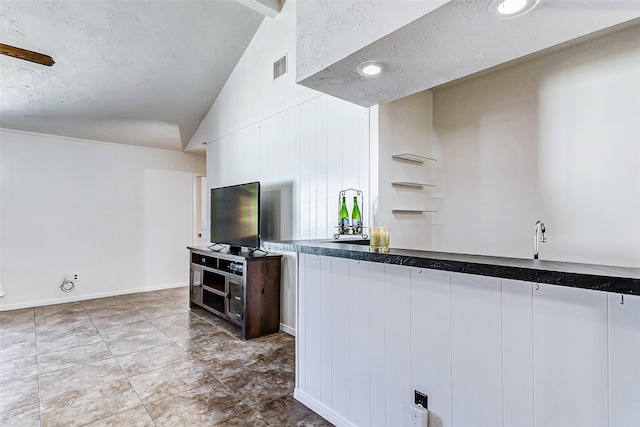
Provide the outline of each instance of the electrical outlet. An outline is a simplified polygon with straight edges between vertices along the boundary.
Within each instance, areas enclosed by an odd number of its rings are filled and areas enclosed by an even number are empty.
[[[420,406],[414,405],[410,405],[410,421],[409,425],[412,427],[428,427],[428,410]]]
[[[416,390],[415,391],[415,396],[414,403],[421,406],[426,409],[428,409],[428,396],[425,394]]]
[[[69,280],[73,282],[77,282],[80,280],[79,277],[79,273],[73,273],[71,274],[67,274],[63,275],[63,281],[65,280]]]

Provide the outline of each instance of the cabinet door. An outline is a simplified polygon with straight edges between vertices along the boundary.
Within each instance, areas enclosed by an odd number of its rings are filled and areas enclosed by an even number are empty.
[[[453,427],[493,427],[502,425],[502,354],[501,331],[501,279],[498,278],[451,273],[452,390],[453,412]]]
[[[227,278],[227,285],[228,289],[227,293],[228,303],[228,308],[227,315],[238,321],[242,321],[244,317],[244,289],[242,279],[235,279]]]
[[[607,335],[607,294],[602,292],[559,286],[539,284],[534,291],[534,385],[535,417],[536,425],[542,427],[564,427],[568,426],[593,427],[608,426]]]
[[[610,427],[635,427],[640,426],[640,296],[609,294],[609,381]]]
[[[202,269],[197,267],[191,267],[190,276],[190,285],[191,301],[201,305],[203,304]]]

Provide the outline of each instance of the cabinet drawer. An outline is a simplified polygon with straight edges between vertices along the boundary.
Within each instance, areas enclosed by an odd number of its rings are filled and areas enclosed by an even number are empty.
[[[218,268],[218,259],[216,258],[211,257],[195,253],[191,253],[191,262],[198,265],[207,266],[211,268]]]

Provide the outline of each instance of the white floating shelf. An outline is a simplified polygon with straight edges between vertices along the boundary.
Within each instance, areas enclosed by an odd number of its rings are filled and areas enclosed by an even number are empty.
[[[394,186],[406,187],[413,188],[421,189],[426,186],[429,187],[435,187],[435,185],[433,184],[422,183],[410,182],[392,182],[391,184]]]
[[[392,209],[392,213],[395,214],[415,214],[430,213],[434,213],[438,211],[433,210],[423,210],[403,209]]]
[[[405,153],[403,154],[398,154],[392,155],[392,158],[397,160],[401,160],[417,164],[422,164],[426,161],[436,161],[436,159],[431,158],[414,154]]]

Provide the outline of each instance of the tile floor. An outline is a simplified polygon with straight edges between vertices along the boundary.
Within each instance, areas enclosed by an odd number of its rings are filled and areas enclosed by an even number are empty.
[[[178,288],[163,291],[142,293],[50,306],[0,312],[0,426],[128,426],[332,426],[327,421],[293,399],[295,347],[294,337],[282,332],[246,342],[239,339],[239,328],[200,309],[188,310],[188,288]]]

